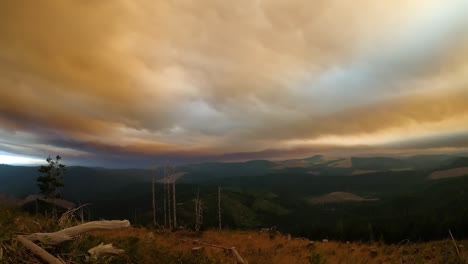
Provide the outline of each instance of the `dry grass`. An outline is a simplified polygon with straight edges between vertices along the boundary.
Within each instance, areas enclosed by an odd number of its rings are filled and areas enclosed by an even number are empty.
[[[284,263],[289,264],[314,263],[417,263],[467,263],[468,255],[465,250],[468,245],[468,241],[457,241],[461,248],[461,258],[458,257],[451,240],[422,243],[410,243],[406,241],[397,245],[389,245],[374,243],[363,243],[321,242],[295,238],[285,235],[278,235],[271,239],[268,233],[235,231],[226,231],[210,230],[198,233],[186,230],[171,232],[163,230],[150,230],[142,228],[128,228],[120,230],[97,231],[81,236],[75,240],[64,243],[58,247],[48,247],[48,251],[70,263],[83,263],[87,255],[87,250],[101,243],[113,243],[115,247],[125,249],[125,255],[114,257],[105,257],[90,263],[191,263],[195,264],[234,263],[233,256],[221,249],[205,247],[201,253],[192,254],[192,247],[200,246],[189,241],[197,240],[208,243],[230,247],[236,247],[241,256],[251,264],[265,264]],[[58,230],[57,220],[31,216],[11,209],[0,209],[0,263],[40,263],[37,259],[12,238],[18,233],[46,232]]]
[[[183,231],[173,233],[132,228],[121,231],[101,231],[93,233],[93,235],[114,239],[129,237],[136,237],[145,244],[145,250],[151,251],[153,247],[160,247],[169,248],[175,252],[190,253],[193,247],[198,245],[182,241],[178,236],[194,240],[230,247],[235,246],[242,257],[247,260],[250,264],[317,263],[322,259],[326,263],[429,263],[468,263],[457,259],[456,252],[450,240],[424,243],[402,243],[398,245],[390,245],[362,243],[322,242],[312,242],[307,240],[285,236],[277,236],[272,240],[267,233],[234,231],[220,231],[216,230],[199,233]],[[226,263],[234,263],[232,256],[219,249],[204,247],[204,254],[211,259]],[[462,257],[468,260],[468,254],[463,251],[468,245],[468,241],[462,241]],[[151,259],[142,259],[142,263],[151,263]]]

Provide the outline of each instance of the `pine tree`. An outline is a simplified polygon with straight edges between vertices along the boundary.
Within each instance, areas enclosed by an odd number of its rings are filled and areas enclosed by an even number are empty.
[[[51,159],[50,155],[46,160],[48,164],[47,166],[42,165],[39,169],[39,171],[41,174],[37,179],[37,184],[40,190],[40,193],[44,195],[46,199],[63,198],[63,194],[60,188],[64,187],[63,180],[66,170],[65,165],[60,163],[61,158],[58,154],[55,160]]]

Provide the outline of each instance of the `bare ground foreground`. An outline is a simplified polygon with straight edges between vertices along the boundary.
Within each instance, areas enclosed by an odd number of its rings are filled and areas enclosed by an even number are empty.
[[[42,246],[50,253],[67,263],[192,263],[196,264],[207,263],[236,263],[236,259],[227,250],[209,246],[214,245],[228,248],[235,247],[241,256],[250,264],[293,263],[418,263],[467,263],[468,255],[465,249],[468,245],[468,241],[457,241],[458,254],[452,239],[422,243],[414,243],[406,240],[399,243],[390,245],[381,243],[342,242],[321,240],[313,241],[302,238],[295,238],[285,234],[273,234],[269,232],[249,231],[226,231],[210,230],[198,233],[188,230],[180,230],[176,232],[171,232],[161,229],[151,229],[130,227],[122,229],[103,231],[96,231],[80,235],[76,239],[53,246]],[[52,232],[61,229],[57,224],[56,220],[33,216],[10,209],[0,209],[0,263],[42,263],[37,257],[26,249],[15,238],[18,234],[25,235],[37,232]],[[124,250],[124,254],[90,258],[88,250],[101,244],[113,243],[113,247]]]

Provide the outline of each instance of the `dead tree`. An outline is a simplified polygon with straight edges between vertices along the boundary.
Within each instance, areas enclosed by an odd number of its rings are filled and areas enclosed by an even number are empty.
[[[218,222],[220,231],[222,229],[221,214],[221,190],[219,186],[218,187]]]
[[[448,230],[451,238],[455,247],[458,257],[460,257],[460,252],[456,242],[454,238],[450,229]]]
[[[199,203],[198,206],[198,227],[197,231],[199,231],[203,223],[203,203],[201,198],[198,203]]]
[[[174,177],[172,186],[173,188],[173,210],[174,220],[173,218],[174,222],[174,228],[177,228],[177,222],[176,211],[177,213],[176,204],[176,188],[175,190],[176,181]]]
[[[64,241],[72,240],[76,236],[80,234],[97,230],[111,230],[113,229],[129,227],[130,225],[129,220],[111,220],[107,221],[94,221],[83,224],[77,226],[66,228],[56,232],[52,233],[35,233],[24,237],[32,241],[39,241],[44,244],[51,245],[60,243]]]
[[[152,201],[153,225],[156,226],[158,225],[157,211],[156,200],[156,179],[159,172],[159,168],[156,164],[155,166],[151,166],[150,168],[152,171],[152,179],[151,183],[152,195]]]
[[[194,218],[195,222],[195,230],[198,231],[198,226],[199,228],[198,221],[198,208],[199,194],[199,190],[198,188],[197,195],[197,196],[195,200],[194,199],[195,205],[195,211],[194,215],[195,219]]]
[[[163,200],[164,202],[164,227],[167,228],[167,213],[166,198],[167,186],[165,180],[163,184],[164,190]],[[166,176],[165,174],[164,176]]]
[[[88,250],[89,255],[90,253],[90,258],[87,260],[97,260],[99,256],[104,255],[116,255],[123,254],[124,252],[124,250],[116,248],[114,248],[112,243],[108,244],[101,243],[101,244],[92,248]]]
[[[42,248],[40,247],[36,244],[22,236],[17,236],[16,238],[24,247],[28,249],[33,253],[38,256],[45,262],[51,264],[64,264],[64,262],[52,255]]]
[[[82,221],[81,222],[83,225],[84,221],[84,209],[91,204],[87,203],[79,206],[75,208],[69,209],[64,213],[61,216],[58,221],[59,226],[64,227],[74,222]],[[89,214],[89,209],[88,211],[88,216]]]
[[[202,224],[203,218],[202,200],[199,197],[199,188],[197,192],[197,197],[195,201],[195,230],[198,231],[200,230]]]
[[[38,256],[47,263],[56,264],[63,264],[64,262],[49,253],[34,242],[38,241],[45,245],[55,245],[61,243],[65,241],[69,241],[80,234],[97,230],[107,230],[123,228],[131,226],[128,220],[113,220],[111,221],[98,221],[90,222],[76,226],[68,228],[51,233],[36,233],[29,235],[19,235],[15,238],[32,252]]]
[[[196,244],[209,247],[222,249],[226,252],[230,252],[233,257],[234,257],[237,264],[247,264],[248,262],[242,258],[235,247],[228,247],[214,244],[208,243],[203,242],[199,240],[192,240],[186,239],[182,237],[178,236],[179,238],[180,239],[185,242],[189,242],[193,244]]]
[[[168,212],[168,219],[169,229],[172,229],[172,218],[171,213],[172,215],[171,208],[171,200],[170,187],[170,183],[169,178],[168,176],[166,180],[167,184],[167,188],[168,192],[167,191]]]
[[[157,225],[156,214],[156,208],[155,191],[155,176],[153,173],[152,180],[152,199],[153,215],[153,225],[155,226]]]

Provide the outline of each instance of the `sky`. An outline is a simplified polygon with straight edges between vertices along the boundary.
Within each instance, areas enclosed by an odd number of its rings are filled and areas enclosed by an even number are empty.
[[[349,155],[399,155],[460,152],[468,150],[468,6],[467,0],[400,0],[386,1],[364,0],[275,0],[201,1],[115,0],[92,1],[84,0],[54,1],[2,0],[0,4],[0,164],[34,164],[43,162],[47,156],[61,155],[65,164],[114,167],[147,165],[165,160],[179,164],[212,160],[226,161],[256,159],[282,159],[320,154],[340,156]]]

